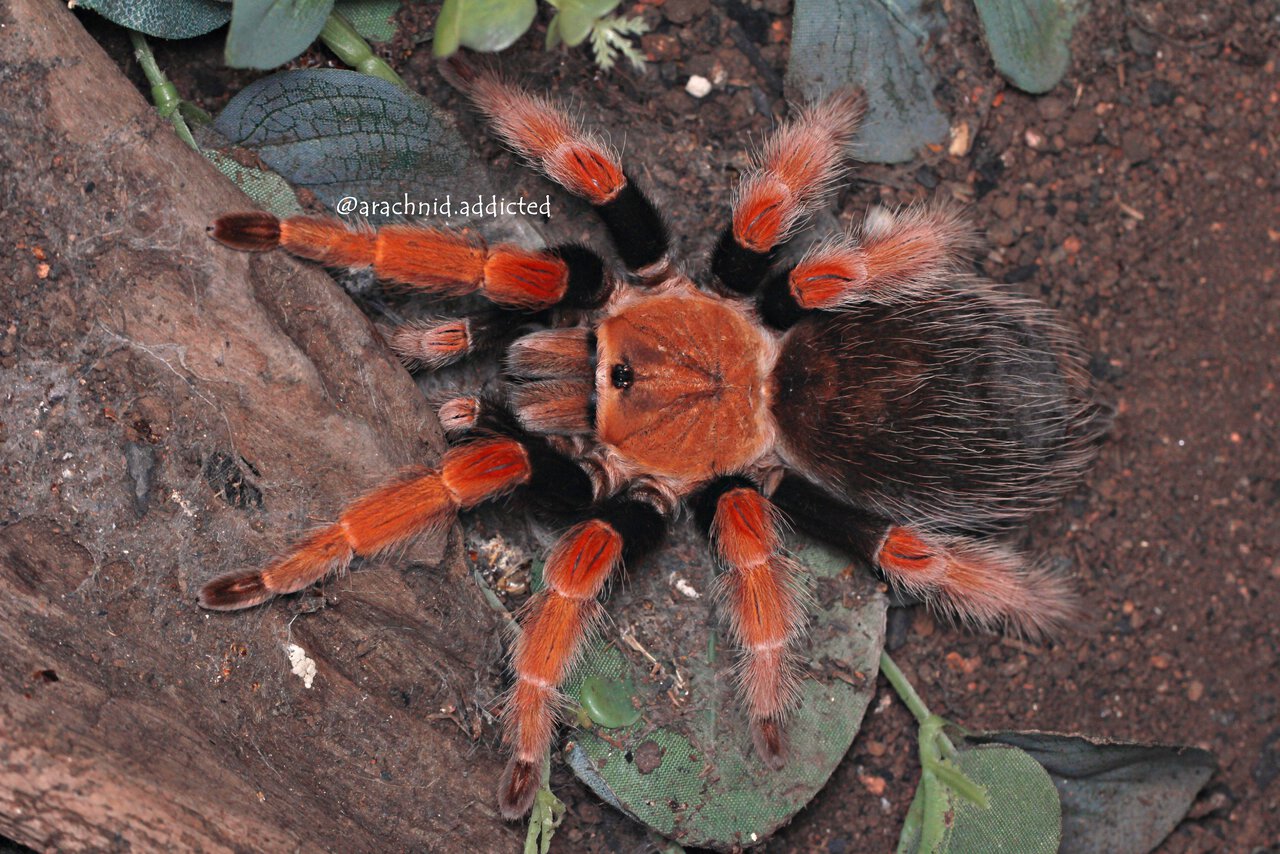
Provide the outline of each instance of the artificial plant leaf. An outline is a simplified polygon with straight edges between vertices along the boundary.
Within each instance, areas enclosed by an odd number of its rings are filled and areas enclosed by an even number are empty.
[[[1058,850],[1061,826],[1059,796],[1049,775],[1030,755],[1018,749],[1001,745],[987,745],[979,747],[961,747],[953,763],[967,778],[985,789],[990,806],[983,807],[960,796],[931,774],[924,774],[908,814],[897,850],[900,854],[966,854],[970,852],[1008,852],[1012,854],[1052,854]]]
[[[215,121],[215,128],[235,144],[255,151],[262,161],[292,183],[307,188],[332,209],[344,197],[373,202],[405,198],[430,201],[434,193],[461,192],[461,185],[440,180],[456,178],[468,162],[467,146],[451,124],[425,100],[389,82],[350,70],[307,69],[283,72],[254,82],[236,95]]]
[[[892,163],[910,160],[921,147],[943,141],[950,125],[932,96],[937,81],[922,57],[926,33],[937,27],[940,19],[926,0],[796,0],[787,81],[789,96],[796,101],[811,100],[842,86],[852,85],[865,91],[869,110],[856,141],[856,156],[863,161]]]
[[[94,11],[116,24],[151,36],[169,39],[183,39],[203,35],[227,23],[231,17],[231,6],[213,0],[79,0],[75,5]]]
[[[316,38],[333,8],[334,0],[235,0],[225,48],[225,57],[229,66],[238,68],[269,69],[285,64],[306,50]]]
[[[232,6],[232,25],[227,32],[227,64],[234,68],[277,68],[307,49],[316,39],[333,9],[333,0],[237,0]]]
[[[1199,748],[1106,742],[1073,735],[1030,732],[995,732],[984,734],[971,740],[1019,747],[1046,768],[1060,794],[1063,812],[1062,854],[1106,851],[1110,854],[1143,854],[1154,849],[1180,823],[1199,791],[1218,767],[1212,754]]]
[[[449,56],[461,45],[480,52],[494,52],[502,50],[511,45],[530,28],[537,11],[536,0],[445,0],[437,24],[433,49],[436,56]]]
[[[387,42],[393,39],[397,31],[395,17],[401,5],[400,0],[336,0],[333,9],[347,19],[362,37],[372,42]]]
[[[559,0],[559,35],[567,45],[573,47],[582,43],[589,35],[593,26],[599,19],[613,11],[619,4],[621,0]]]
[[[715,570],[705,539],[688,524],[680,524],[662,551],[634,568],[626,585],[617,585],[606,607],[617,630],[604,632],[565,685],[567,695],[588,709],[568,751],[571,768],[602,798],[682,845],[726,850],[753,845],[791,818],[825,783],[854,738],[872,696],[884,637],[886,602],[868,571],[822,546],[800,540],[792,541],[793,555],[811,576],[815,591],[812,622],[799,653],[808,664],[798,705],[786,724],[791,756],[781,771],[770,771],[754,753],[745,710],[734,679],[737,652],[721,629],[713,589]],[[601,723],[601,697],[609,697],[607,721]]]
[[[1080,13],[1081,0],[975,0],[985,39],[997,69],[1016,87],[1030,93],[1046,93],[1061,80],[1070,63],[1070,40],[1073,27]]]
[[[206,149],[201,152],[225,175],[260,206],[281,219],[303,213],[292,187],[279,175],[266,169],[253,168],[240,163],[224,153],[213,149]]]

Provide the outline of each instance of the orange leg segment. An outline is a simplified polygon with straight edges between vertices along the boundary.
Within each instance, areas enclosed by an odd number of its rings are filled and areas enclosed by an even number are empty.
[[[751,171],[739,186],[733,214],[733,233],[738,246],[757,252],[767,252],[787,239],[806,218],[823,203],[840,174],[848,148],[866,107],[860,94],[844,88],[803,111],[797,119],[782,128],[769,139]]]
[[[565,262],[549,252],[534,252],[504,243],[489,249],[482,240],[451,231],[412,225],[393,225],[379,229],[353,228],[336,219],[321,217],[292,217],[282,220],[261,211],[221,216],[211,228],[212,237],[228,246],[247,251],[266,251],[280,246],[296,255],[334,267],[371,268],[379,279],[424,290],[442,296],[459,296],[478,291],[497,304],[516,308],[533,309],[547,307],[559,302],[568,291],[569,269]]]
[[[755,488],[739,487],[723,492],[716,504],[711,533],[716,549],[729,570],[720,578],[732,633],[743,649],[741,678],[757,752],[772,767],[779,768],[785,761],[787,751],[781,722],[795,698],[797,682],[796,664],[790,647],[805,623],[805,611],[797,579],[797,567],[780,553],[774,507]]]
[[[497,74],[476,70],[457,62],[449,65],[456,84],[489,119],[495,132],[505,143],[525,157],[550,178],[571,192],[595,205],[605,204],[616,198],[628,184],[617,153],[599,138],[583,130],[580,123],[549,99],[534,95],[504,82]]]
[[[527,481],[531,472],[527,453],[517,440],[503,438],[470,442],[447,451],[438,470],[418,470],[385,484],[347,507],[337,522],[304,538],[285,556],[260,570],[227,574],[207,583],[200,592],[200,605],[214,610],[232,610],[254,606],[277,595],[301,590],[348,563],[354,555],[367,556],[428,531],[448,525],[459,511],[500,495]]]
[[[546,588],[532,599],[523,618],[521,634],[515,648],[513,665],[517,680],[504,710],[505,736],[513,751],[499,787],[499,806],[506,819],[518,818],[529,810],[538,787],[542,758],[549,748],[554,733],[560,697],[557,690],[579,655],[584,640],[603,614],[597,597],[622,560],[623,538],[610,523],[595,518],[573,527],[560,539],[548,557],[544,573]]]
[[[989,630],[1003,625],[1027,637],[1041,637],[1059,632],[1076,615],[1075,597],[1060,577],[1040,567],[1027,567],[1019,554],[1001,544],[961,537],[943,537],[898,525],[890,528],[876,558],[889,581],[945,612]]]
[[[849,238],[826,243],[810,253],[792,270],[789,279],[792,294],[800,307],[808,309],[833,309],[871,300],[888,301],[918,296],[948,278],[964,251],[975,242],[972,234],[954,210],[943,207],[917,207],[896,213],[880,210],[873,213],[864,225],[860,242]]]

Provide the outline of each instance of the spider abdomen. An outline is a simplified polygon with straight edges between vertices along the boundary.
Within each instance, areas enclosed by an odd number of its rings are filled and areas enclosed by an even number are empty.
[[[774,372],[773,413],[779,428],[779,448],[788,463],[854,503],[902,522],[966,532],[987,532],[1022,518],[1055,497],[1082,472],[1097,419],[1072,345],[1040,306],[979,284],[941,291],[933,298],[901,306],[866,305],[836,313],[814,315],[794,327],[786,337]]]

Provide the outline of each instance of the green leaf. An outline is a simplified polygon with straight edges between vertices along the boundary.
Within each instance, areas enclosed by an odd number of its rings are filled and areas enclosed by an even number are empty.
[[[452,125],[425,100],[389,82],[350,70],[308,69],[281,72],[254,82],[236,95],[215,121],[215,128],[235,144],[255,151],[261,160],[292,183],[310,189],[330,208],[346,195],[372,202],[398,200],[405,196],[422,201],[463,189],[454,181],[467,163],[468,149]]]
[[[1114,854],[1143,854],[1156,848],[1183,818],[1197,794],[1218,767],[1213,755],[1197,748],[1108,742],[1071,735],[1031,732],[998,732],[984,734],[971,741],[1009,745],[1022,749],[1044,766],[1058,789],[1063,809],[1063,832],[1061,850],[1064,854],[1085,854],[1102,850]]]
[[[334,0],[235,0],[225,49],[226,63],[235,68],[269,69],[285,64],[307,49],[316,38],[333,8]]]
[[[216,167],[261,207],[280,218],[297,215],[303,212],[292,187],[279,175],[271,171],[245,166],[226,154],[215,150],[204,150],[204,154]]]
[[[1009,852],[1013,854],[1052,854],[1058,850],[1061,828],[1061,812],[1057,790],[1045,769],[1026,752],[1010,747],[993,745],[961,748],[951,760],[942,760],[946,774],[923,770],[921,783],[910,809],[897,850],[900,854],[964,854],[971,852]],[[985,789],[988,806],[982,806],[963,796],[944,781],[953,773]]]
[[[561,0],[559,18],[559,34],[566,44],[572,47],[579,45],[588,37],[594,24],[601,18],[608,14],[619,5],[620,0]]]
[[[452,55],[460,45],[481,52],[496,52],[504,49],[513,43],[529,29],[537,12],[536,0],[445,0],[438,19],[434,36],[433,53],[438,58]]]
[[[937,80],[923,59],[924,35],[937,28],[940,22],[928,0],[795,0],[793,35],[787,75],[788,96],[797,101],[812,100],[841,86],[853,85],[865,91],[868,103],[867,117],[857,139],[856,155],[860,160],[875,162],[901,162],[910,160],[921,147],[944,140],[950,124],[932,97]]]
[[[152,36],[169,39],[183,39],[203,35],[227,23],[231,17],[231,6],[211,0],[80,0],[76,5],[96,12],[116,24]]]
[[[1018,88],[1031,93],[1046,93],[1061,80],[1070,63],[1070,40],[1073,27],[1080,14],[1081,0],[975,0],[985,38],[997,69]]]
[[[460,46],[462,9],[466,0],[445,0],[437,19],[436,27],[433,37],[433,55],[438,58],[450,56],[456,52]]]
[[[544,47],[548,51],[552,50],[558,46],[562,41],[559,30],[559,14],[557,13],[552,18],[548,25],[547,33]]]
[[[666,548],[632,570],[627,585],[615,585],[608,607],[612,624],[627,630],[605,632],[564,684],[566,694],[584,704],[599,684],[620,686],[618,693],[639,704],[639,719],[623,727],[601,731],[598,724],[573,732],[569,764],[600,797],[684,846],[724,849],[755,845],[800,810],[824,784],[847,751],[873,695],[880,652],[883,646],[886,602],[867,569],[824,547],[801,539],[791,541],[792,553],[817,591],[803,654],[810,664],[800,684],[799,703],[786,723],[792,761],[772,772],[756,754],[735,675],[739,652],[715,627],[720,623],[714,586],[717,569],[703,537],[688,523],[675,526]]]
[[[342,14],[365,39],[374,42],[387,42],[393,39],[397,31],[395,17],[401,5],[400,0],[336,0],[333,10]]]

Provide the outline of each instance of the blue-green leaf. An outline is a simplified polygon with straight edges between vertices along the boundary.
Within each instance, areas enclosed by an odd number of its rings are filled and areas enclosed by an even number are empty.
[[[235,0],[225,50],[226,60],[230,66],[240,68],[271,69],[288,62],[307,49],[316,38],[333,8],[334,0]]]
[[[1073,27],[1080,13],[1080,0],[975,0],[985,38],[997,69],[1016,87],[1031,93],[1046,93],[1061,80],[1070,62],[1069,44]]]
[[[203,35],[227,23],[231,16],[231,6],[211,0],[80,0],[76,5],[96,12],[116,24],[156,37],[170,39],[182,39]]]
[[[397,30],[395,16],[401,5],[400,0],[336,0],[334,10],[344,16],[365,39],[374,42],[387,42],[393,39]]]
[[[866,91],[869,112],[856,141],[857,158],[874,162],[899,162],[910,160],[921,147],[944,140],[950,124],[932,97],[936,82],[922,55],[925,34],[938,26],[940,18],[926,10],[933,7],[924,0],[796,0],[790,61],[787,73],[788,92],[795,100],[810,100],[849,83]]]
[[[1191,747],[1109,742],[1072,735],[1032,732],[993,732],[969,740],[1013,746],[1025,751],[1046,769],[1060,794],[1063,818],[1061,854],[1086,854],[1097,851],[1133,854],[1154,850],[1185,816],[1200,790],[1217,769],[1217,761],[1208,751]]]
[[[384,80],[348,70],[307,69],[284,72],[256,81],[237,94],[218,117],[214,127],[235,144],[254,150],[267,165],[296,185],[307,187],[331,208],[346,196],[370,203],[396,201],[407,195],[430,201],[429,193],[457,190],[442,178],[455,178],[467,162],[467,146],[453,127],[426,100]]]

